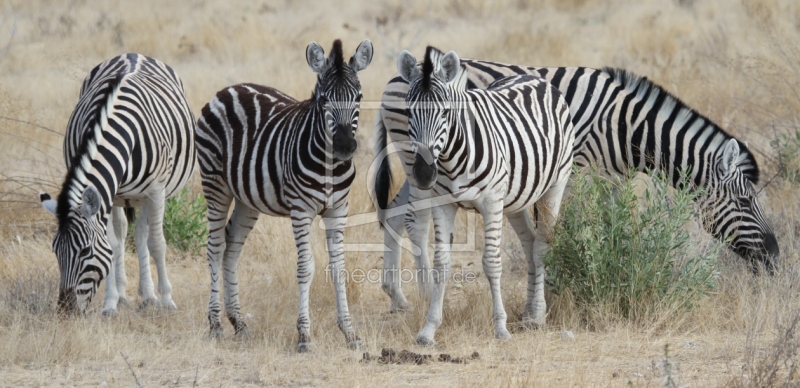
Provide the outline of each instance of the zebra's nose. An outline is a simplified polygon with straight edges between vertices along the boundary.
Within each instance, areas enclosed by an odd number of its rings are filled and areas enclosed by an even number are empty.
[[[73,314],[77,312],[77,298],[76,294],[73,289],[69,288],[60,288],[59,293],[57,308],[58,312],[65,315]]]
[[[418,188],[425,190],[430,189],[436,181],[438,173],[435,160],[431,157],[426,159],[422,154],[418,152],[414,163],[412,172]],[[429,162],[425,159],[431,160]]]
[[[357,149],[357,143],[353,133],[353,130],[350,126],[344,125],[338,127],[333,137],[333,152],[336,159],[343,161],[350,160]]]
[[[771,276],[779,266],[779,258],[780,252],[776,237],[773,233],[765,235],[764,242],[764,247],[766,251],[766,256],[762,260],[768,272]]]

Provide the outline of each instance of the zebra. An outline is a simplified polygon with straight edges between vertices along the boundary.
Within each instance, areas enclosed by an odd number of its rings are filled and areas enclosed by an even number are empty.
[[[528,263],[528,271],[535,279],[535,288],[529,290],[529,303],[525,310],[525,321],[535,325],[543,323],[545,310],[543,253],[548,249],[548,235],[558,216],[561,199],[572,169],[574,133],[567,104],[559,91],[540,77],[521,75],[497,79],[484,90],[466,90],[465,73],[455,52],[445,54],[429,45],[420,71],[412,54],[403,50],[398,59],[398,73],[409,85],[407,101],[409,144],[414,161],[410,174],[418,188],[431,191],[436,203],[432,211],[434,221],[435,249],[432,298],[425,324],[417,335],[416,343],[426,345],[435,344],[434,333],[442,322],[442,310],[445,288],[450,268],[450,247],[453,241],[453,221],[458,208],[475,209],[483,215],[485,239],[483,270],[489,282],[493,301],[494,336],[500,339],[511,338],[506,326],[507,315],[503,306],[500,285],[501,266],[500,246],[503,215],[506,214],[523,244]],[[534,224],[529,211],[534,206],[541,215]]]
[[[165,260],[165,240],[162,228],[165,200],[183,187],[193,173],[196,155],[194,144],[194,117],[187,102],[182,81],[172,68],[157,60],[140,54],[128,53],[105,61],[93,68],[82,84],[79,101],[70,117],[64,139],[64,159],[68,171],[57,200],[46,193],[40,193],[40,201],[44,208],[58,218],[58,228],[52,244],[60,269],[59,311],[66,313],[85,312],[101,281],[107,279],[103,315],[116,315],[118,304],[126,304],[126,279],[124,263],[124,245],[128,223],[124,208],[143,207],[136,223],[135,242],[139,258],[141,306],[158,305],[170,309],[177,309],[171,295],[172,287],[167,275]],[[157,270],[160,300],[155,296],[149,261],[152,253]]]
[[[364,39],[348,62],[344,62],[341,40],[335,40],[330,56],[326,59],[323,49],[313,41],[306,48],[307,63],[318,76],[316,86],[310,99],[300,102],[273,88],[252,84],[239,84],[222,89],[203,109],[198,123],[196,140],[203,188],[208,204],[208,260],[211,277],[211,293],[208,310],[211,337],[221,337],[220,309],[220,270],[224,277],[226,314],[238,334],[249,332],[241,315],[238,297],[237,263],[244,243],[261,213],[291,218],[298,253],[297,276],[300,293],[300,306],[297,327],[299,333],[298,352],[310,351],[309,289],[315,272],[310,242],[311,223],[320,214],[326,229],[329,263],[335,290],[339,325],[350,348],[358,348],[362,344],[353,329],[346,298],[344,266],[343,235],[348,209],[348,193],[356,174],[352,159],[357,146],[354,135],[358,125],[359,107],[362,94],[358,74],[370,64],[373,52],[372,42]],[[235,198],[235,210],[228,221],[228,211]]]
[[[771,274],[779,264],[779,247],[774,233],[764,216],[753,186],[759,182],[759,168],[747,144],[733,137],[716,124],[650,80],[621,69],[607,68],[597,69],[582,67],[527,67],[465,58],[461,63],[468,71],[467,87],[483,89],[496,80],[510,75],[531,74],[545,78],[562,92],[569,106],[576,133],[574,159],[577,166],[597,165],[610,174],[623,174],[630,168],[643,172],[665,172],[675,186],[679,185],[682,170],[690,170],[690,185],[706,193],[698,197],[702,223],[708,232],[750,263],[754,272],[758,273],[758,262]],[[376,132],[376,154],[384,150],[388,134],[398,147],[408,179],[389,205],[391,178],[388,159],[381,160],[376,177],[374,189],[379,216],[383,221],[385,236],[384,274],[382,287],[392,300],[391,311],[408,309],[408,303],[400,288],[398,276],[391,276],[399,266],[400,254],[399,239],[402,235],[404,222],[413,244],[421,249],[421,253],[415,256],[418,272],[424,274],[429,268],[426,248],[430,209],[413,209],[404,205],[424,200],[428,193],[419,189],[410,173],[414,160],[410,151],[402,146],[409,138],[405,99],[409,84],[397,73],[385,87]],[[422,274],[420,293],[428,295],[430,286]]]

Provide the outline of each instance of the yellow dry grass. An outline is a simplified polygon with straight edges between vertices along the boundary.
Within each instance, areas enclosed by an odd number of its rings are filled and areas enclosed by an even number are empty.
[[[37,191],[57,192],[64,173],[61,139],[83,78],[96,63],[124,52],[139,52],[169,63],[183,78],[191,107],[197,113],[218,89],[241,81],[270,85],[302,99],[311,92],[315,79],[304,60],[305,45],[313,39],[327,49],[335,38],[343,39],[347,56],[364,37],[372,40],[376,52],[371,66],[361,74],[364,96],[357,160],[359,175],[351,193],[351,215],[373,211],[367,192],[366,166],[371,162],[372,125],[383,85],[395,71],[396,53],[407,48],[419,56],[427,43],[469,57],[532,65],[623,67],[649,77],[750,144],[755,151],[766,182],[778,169],[778,156],[768,143],[778,134],[797,129],[799,68],[800,6],[795,1],[764,0],[735,3],[724,0],[620,1],[605,3],[578,0],[405,2],[395,1],[326,3],[282,2],[45,1],[6,0],[0,6],[0,264],[0,385],[130,386],[138,380],[151,386],[253,386],[272,385],[409,386],[413,385],[518,386],[659,386],[664,382],[664,346],[668,344],[674,373],[681,382],[692,386],[726,385],[752,371],[753,364],[773,352],[772,340],[800,309],[796,292],[800,211],[794,186],[777,178],[763,191],[762,203],[776,230],[786,271],[772,278],[753,278],[732,253],[723,253],[719,288],[692,313],[661,317],[648,326],[611,322],[591,332],[569,317],[568,302],[554,302],[549,328],[538,332],[515,332],[512,341],[498,342],[491,338],[490,299],[484,280],[450,289],[437,349],[423,349],[410,345],[425,316],[420,309],[404,314],[388,314],[388,301],[377,283],[348,284],[355,327],[372,354],[384,347],[463,356],[478,351],[482,357],[467,364],[389,365],[358,362],[362,353],[346,350],[336,320],[332,289],[323,272],[326,262],[322,232],[315,235],[317,274],[312,288],[311,307],[315,353],[295,354],[297,295],[294,272],[296,256],[289,220],[262,218],[246,244],[240,264],[240,298],[254,335],[246,339],[232,338],[230,325],[220,341],[208,341],[206,314],[209,281],[205,257],[170,251],[168,262],[178,312],[122,310],[116,319],[100,318],[101,293],[85,319],[59,319],[51,314],[57,270],[50,248],[54,221],[39,208]],[[517,321],[524,301],[524,264],[520,262],[517,244],[508,227],[504,279],[506,307]],[[348,252],[347,268],[379,269],[382,259],[378,252]],[[383,237],[376,224],[347,229],[347,242],[378,243]],[[454,255],[455,267],[480,272],[481,236],[476,237],[476,251]],[[135,253],[128,252],[129,300],[138,304]],[[412,284],[404,287],[415,307],[420,304]],[[575,340],[561,339],[565,329],[575,333]]]

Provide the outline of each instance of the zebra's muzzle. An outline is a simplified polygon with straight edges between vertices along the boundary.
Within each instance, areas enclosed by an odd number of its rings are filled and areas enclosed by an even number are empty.
[[[60,314],[65,315],[74,315],[78,313],[77,296],[73,289],[67,289],[61,288],[59,291],[59,295],[57,305],[57,309]]]
[[[412,172],[418,188],[425,190],[432,188],[437,179],[438,173],[435,159],[431,158],[429,164],[420,153],[417,153]]]
[[[346,161],[351,159],[357,148],[357,143],[352,129],[348,126],[340,126],[333,135],[333,140],[332,144],[334,157],[340,161]]]

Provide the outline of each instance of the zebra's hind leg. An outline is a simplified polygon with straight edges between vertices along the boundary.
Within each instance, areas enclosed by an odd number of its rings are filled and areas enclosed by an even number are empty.
[[[295,240],[298,253],[297,272],[297,278],[299,287],[300,299],[297,326],[299,335],[298,348],[298,352],[307,352],[311,350],[310,322],[309,307],[309,298],[311,283],[313,279],[315,264],[311,249],[310,240],[311,225],[313,221],[314,217],[304,212],[293,210],[291,213],[291,217]]]
[[[533,257],[534,252],[535,232],[535,226],[527,208],[525,210],[511,214],[506,214],[509,222],[517,234],[524,251],[526,260],[528,264],[528,273],[527,271],[528,287],[527,292],[529,303],[534,299],[530,296],[535,295],[536,277],[537,267],[534,265],[535,261]],[[523,325],[529,328],[536,328],[539,326],[533,323],[528,313],[528,306],[526,305],[526,313]]]
[[[219,295],[220,291],[220,279],[223,256],[226,249],[226,226],[228,219],[228,212],[234,197],[225,183],[206,178],[204,173],[203,189],[207,202],[208,235],[207,246],[207,258],[210,274],[210,295],[207,315],[210,327],[210,338],[222,337],[223,331],[220,318],[221,308]]]
[[[237,200],[233,213],[228,223],[226,230],[226,247],[223,259],[223,269],[225,292],[224,291],[225,305],[225,311],[228,318],[235,330],[235,334],[239,335],[248,334],[249,330],[241,314],[238,295],[238,280],[237,271],[239,258],[245,242],[250,232],[256,224],[260,214],[257,210],[253,209],[241,202]]]
[[[145,201],[145,205],[142,213],[147,213],[148,217],[149,234],[147,245],[153,258],[156,267],[158,278],[158,289],[160,297],[160,303],[161,307],[169,309],[178,309],[171,297],[172,286],[168,278],[165,259],[166,251],[166,243],[163,231],[163,225],[165,201],[164,189],[161,189],[157,194],[149,196]]]
[[[337,322],[340,329],[345,336],[348,348],[353,349],[362,349],[362,344],[361,339],[356,335],[352,325],[352,320],[350,315],[346,292],[346,283],[347,275],[344,263],[345,256],[343,247],[344,241],[344,229],[346,225],[347,217],[347,206],[335,210],[324,213],[323,220],[326,231],[326,237],[329,254],[329,264],[328,268],[331,273],[331,278],[334,287],[337,307]]]
[[[401,253],[402,255],[401,241],[405,233],[404,220],[408,202],[408,181],[406,181],[394,199],[384,212],[388,214],[387,218],[383,225],[384,229],[384,239],[385,249],[383,259],[382,289],[391,299],[390,313],[406,311],[409,307],[407,300],[403,293],[401,285]]]
[[[546,191],[535,205],[536,226],[535,238],[533,244],[533,254],[528,261],[528,291],[525,309],[523,316],[523,325],[530,327],[540,327],[545,324],[546,308],[546,303],[544,295],[545,268],[542,258],[546,253],[553,239],[554,227],[559,213],[563,195],[568,182],[569,173],[565,173],[557,183]]]
[[[150,253],[148,245],[150,231],[149,222],[150,216],[146,210],[146,204],[136,221],[135,230],[135,242],[139,263],[139,283],[138,290],[141,300],[140,308],[144,308],[155,305],[158,300],[155,295],[153,282],[150,267]]]

